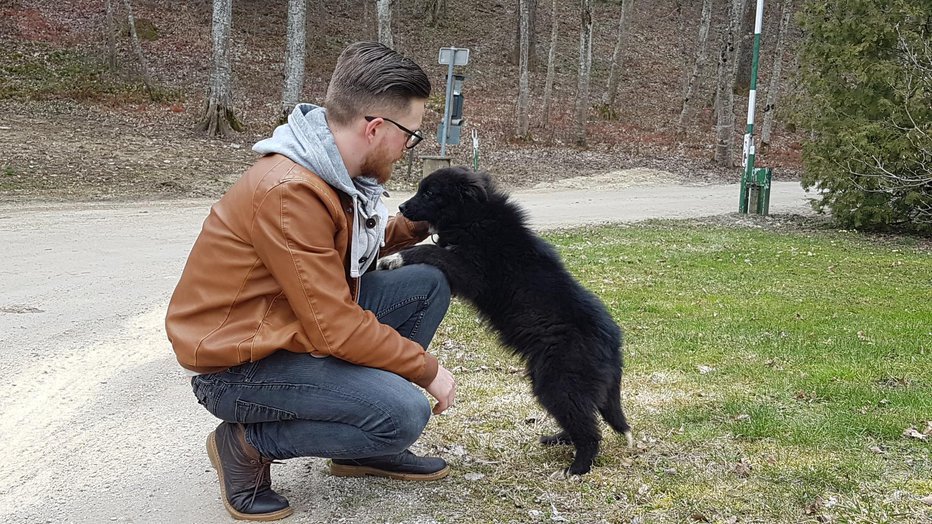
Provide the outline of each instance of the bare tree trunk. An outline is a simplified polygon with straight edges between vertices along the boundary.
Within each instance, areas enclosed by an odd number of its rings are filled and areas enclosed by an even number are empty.
[[[116,31],[113,13],[113,4],[112,0],[106,0],[106,14],[105,25],[107,48],[107,61],[110,72],[114,72],[117,66],[116,43],[115,37]]]
[[[715,162],[719,165],[725,167],[733,167],[734,131],[735,114],[734,109],[734,91],[736,68],[733,63],[735,58],[735,44],[742,11],[745,0],[732,0],[728,15],[728,25],[722,35],[722,43],[720,53],[717,89],[716,135]]]
[[[685,87],[685,93],[683,97],[682,107],[678,122],[678,127],[681,133],[684,131],[684,126],[689,109],[689,105],[696,87],[697,80],[707,60],[708,38],[711,22],[712,4],[712,0],[704,0],[700,22],[696,56],[692,71]]]
[[[613,52],[609,75],[607,91],[603,99],[603,103],[609,107],[614,106],[617,94],[618,81],[621,73],[622,65],[622,49],[626,31],[630,21],[634,0],[622,0],[621,7],[616,44]]]
[[[537,51],[536,24],[538,0],[524,0],[528,13],[528,28],[529,68],[536,70],[537,62]],[[510,59],[512,63],[516,64],[520,61],[521,45],[521,9],[520,0],[518,2],[518,8],[517,26],[515,36],[514,45],[510,55]]]
[[[286,52],[284,68],[285,78],[283,89],[280,123],[285,122],[299,100],[303,90],[304,82],[306,46],[306,21],[307,5],[306,0],[289,0],[288,7],[288,22],[286,42]]]
[[[753,45],[754,29],[756,18],[756,2],[749,2],[745,0],[741,4],[735,47],[735,57],[733,63],[735,81],[734,88],[736,93],[748,93],[750,89],[751,64],[753,55]]]
[[[553,0],[551,20],[551,38],[548,56],[547,72],[543,100],[543,108],[542,112],[541,125],[545,127],[549,124],[551,108],[551,102],[555,72],[555,60],[558,35],[558,31],[557,0]]]
[[[394,48],[393,36],[391,27],[392,21],[392,10],[393,0],[377,0],[378,12],[378,41],[389,48]]]
[[[213,0],[212,31],[213,57],[209,85],[208,101],[202,119],[196,127],[211,136],[224,136],[229,134],[231,130],[242,131],[244,127],[235,116],[232,107],[232,95],[231,91],[232,75],[229,53],[232,22],[232,0]]]
[[[138,36],[136,29],[135,21],[130,0],[123,0],[127,13],[128,23],[133,44],[139,63],[140,71],[142,76],[143,82],[150,99],[154,99],[152,84],[149,74],[148,67]]]
[[[517,107],[517,137],[526,138],[528,134],[528,105],[529,91],[528,68],[529,38],[528,31],[529,25],[528,0],[519,0],[520,34],[520,45],[519,68],[520,79],[519,84],[519,93]]]
[[[580,28],[579,73],[575,108],[574,131],[574,140],[577,146],[585,146],[587,141],[586,128],[589,106],[589,96],[592,50],[593,21],[592,16],[592,0],[581,0],[580,7],[581,24]]]
[[[771,72],[768,86],[766,103],[763,110],[764,114],[763,122],[761,132],[761,144],[766,145],[770,143],[776,106],[779,100],[780,81],[782,70],[782,66],[785,44],[785,39],[793,9],[793,4],[792,0],[784,0],[783,11],[775,53],[774,64]]]
[[[427,0],[427,10],[429,17],[429,23],[432,25],[436,25],[441,19],[446,17],[447,9],[446,0]]]

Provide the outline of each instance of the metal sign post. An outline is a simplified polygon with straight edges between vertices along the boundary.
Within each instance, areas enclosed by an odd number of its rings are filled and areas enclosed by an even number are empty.
[[[473,129],[471,134],[472,138],[473,148],[473,169],[478,171],[479,167],[479,141],[477,129]]]
[[[769,210],[770,183],[772,178],[772,172],[770,168],[763,168],[755,169],[755,147],[753,139],[753,128],[755,113],[760,43],[764,4],[764,0],[757,0],[756,18],[752,61],[750,91],[749,95],[747,128],[744,137],[742,164],[744,170],[741,180],[739,203],[739,213],[748,213],[750,207],[753,213],[767,215]],[[749,206],[751,200],[755,201]]]
[[[440,49],[438,62],[442,65],[448,65],[447,82],[445,100],[444,118],[442,124],[441,145],[440,156],[445,158],[445,152],[451,117],[451,105],[453,94],[453,83],[454,85],[453,70],[454,66],[458,65],[462,66],[468,64],[469,54],[469,49],[463,48],[445,47]]]

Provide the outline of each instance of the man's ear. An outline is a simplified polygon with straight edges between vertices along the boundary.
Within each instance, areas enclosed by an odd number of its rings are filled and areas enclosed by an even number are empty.
[[[376,131],[380,125],[384,123],[383,119],[377,118],[371,121],[367,121],[364,130],[366,140],[370,142],[375,138]]]

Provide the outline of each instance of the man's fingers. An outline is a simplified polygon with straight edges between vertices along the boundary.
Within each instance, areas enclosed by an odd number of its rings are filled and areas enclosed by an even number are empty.
[[[444,399],[438,399],[438,402],[434,406],[432,410],[433,414],[441,414],[454,404],[454,394],[452,390],[448,397]]]

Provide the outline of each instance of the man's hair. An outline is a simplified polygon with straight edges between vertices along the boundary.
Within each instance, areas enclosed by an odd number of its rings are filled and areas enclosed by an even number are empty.
[[[379,43],[371,42],[358,42],[349,46],[341,53],[334,70],[324,102],[329,120],[344,125],[349,124],[354,119],[368,115],[377,116],[393,116],[407,110],[412,99],[430,97],[431,85],[426,73],[412,60]],[[390,115],[374,114],[386,111],[394,112]]]

